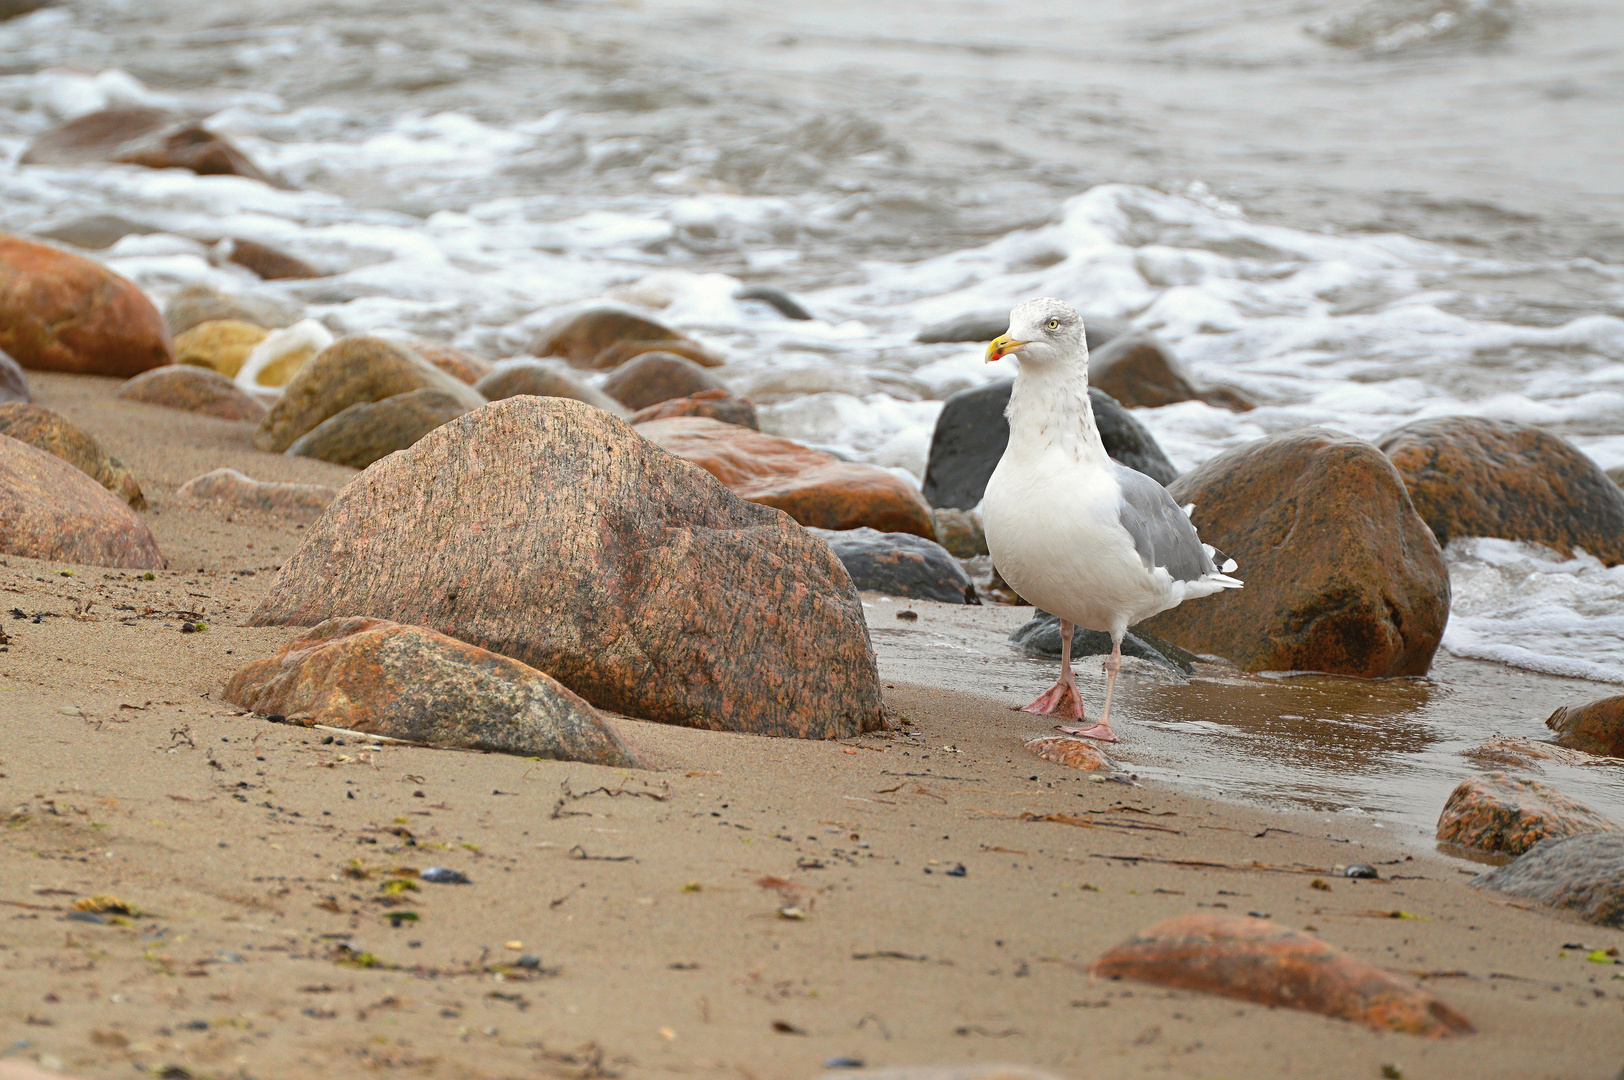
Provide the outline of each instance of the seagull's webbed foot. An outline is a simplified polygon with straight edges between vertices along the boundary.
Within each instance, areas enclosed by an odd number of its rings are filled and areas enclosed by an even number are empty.
[[[1070,718],[1080,721],[1085,720],[1082,700],[1074,680],[1065,674],[1047,691],[1027,706],[1023,707],[1021,711],[1042,715],[1069,714]]]
[[[1115,742],[1119,741],[1118,737],[1107,723],[1101,722],[1087,728],[1057,725],[1056,730],[1066,734],[1078,737],[1093,739],[1104,742]]]

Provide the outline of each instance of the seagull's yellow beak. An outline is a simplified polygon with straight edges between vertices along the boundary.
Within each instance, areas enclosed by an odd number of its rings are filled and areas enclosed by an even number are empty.
[[[1001,359],[1005,356],[1015,352],[1027,342],[1014,339],[1007,333],[998,337],[991,342],[986,350],[985,361],[989,363]]]

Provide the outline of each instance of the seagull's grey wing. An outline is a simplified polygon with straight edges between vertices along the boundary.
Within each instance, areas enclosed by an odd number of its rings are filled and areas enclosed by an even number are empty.
[[[1148,570],[1163,566],[1176,581],[1194,581],[1218,571],[1191,521],[1163,486],[1145,474],[1113,462],[1113,473],[1121,488],[1120,520],[1131,536],[1136,549]]]

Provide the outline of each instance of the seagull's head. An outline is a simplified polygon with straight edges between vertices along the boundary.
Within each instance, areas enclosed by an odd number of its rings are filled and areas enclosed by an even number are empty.
[[[1011,311],[1009,331],[989,343],[985,358],[989,363],[1011,354],[1017,356],[1024,367],[1030,365],[1044,367],[1072,362],[1086,363],[1087,351],[1083,319],[1072,306],[1059,299],[1045,297],[1024,301]]]

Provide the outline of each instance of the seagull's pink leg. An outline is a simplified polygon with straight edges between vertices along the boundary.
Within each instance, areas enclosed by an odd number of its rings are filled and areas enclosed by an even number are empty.
[[[1098,724],[1086,729],[1067,727],[1059,728],[1065,733],[1106,742],[1120,741],[1109,725],[1109,712],[1115,684],[1121,661],[1120,640],[1113,634],[1113,650],[1111,655],[1102,665],[1107,675],[1107,692],[1101,719]]]
[[[1060,632],[1062,643],[1062,659],[1060,677],[1050,689],[1021,710],[1032,713],[1046,715],[1070,711],[1071,718],[1080,721],[1085,719],[1082,701],[1070,663],[1070,656],[1074,624],[1063,619],[1060,624]]]

